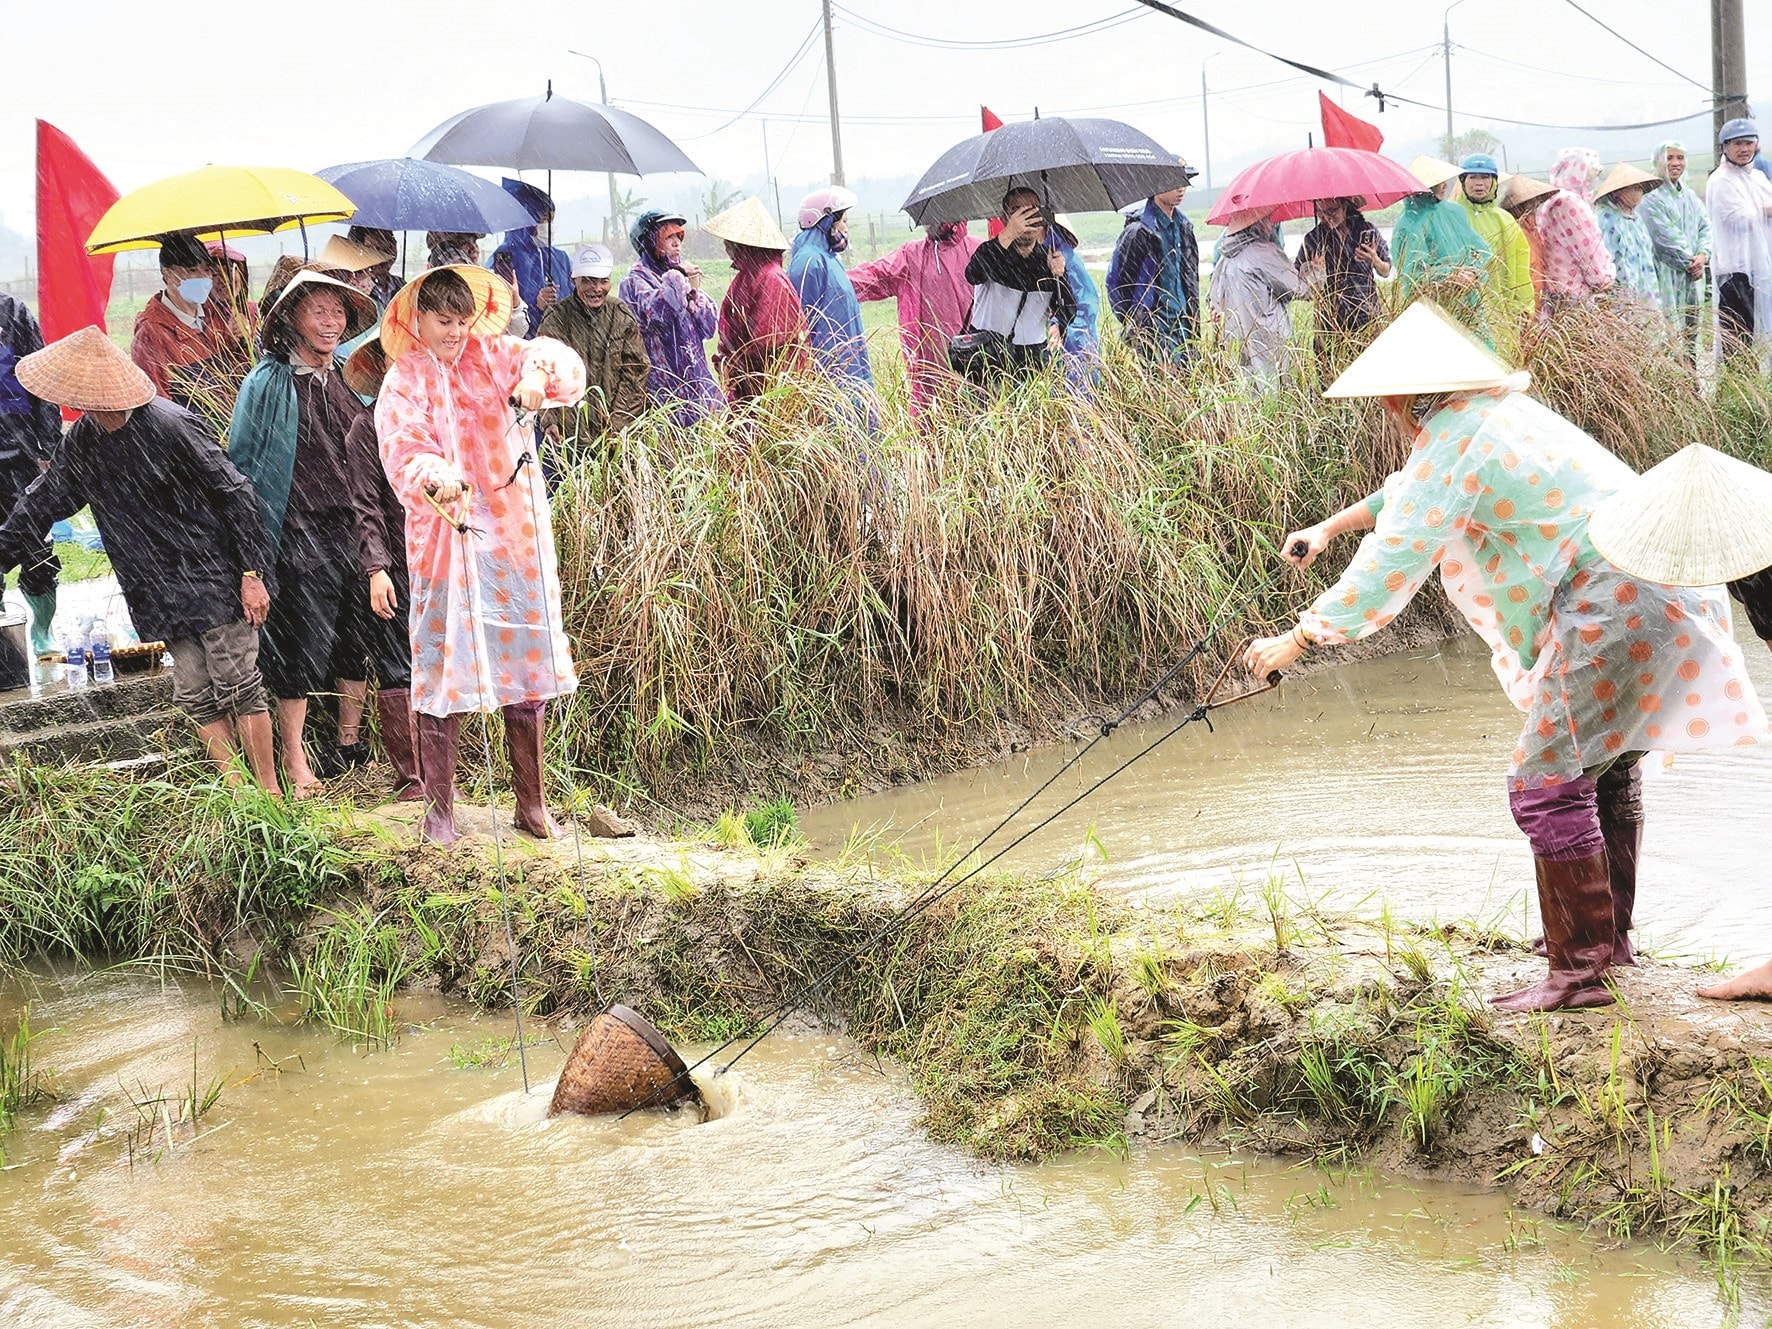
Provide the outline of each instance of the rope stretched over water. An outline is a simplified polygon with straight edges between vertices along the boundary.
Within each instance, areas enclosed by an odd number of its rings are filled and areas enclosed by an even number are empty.
[[[875,932],[807,982],[784,996],[765,1017],[764,1028],[748,1040],[735,1036],[716,1047],[624,1113],[618,1120],[654,1104],[694,1071],[742,1041],[747,1044],[715,1073],[726,1074],[840,971],[1059,818],[1191,724],[1204,721],[1210,730],[1210,712],[1275,688],[1281,679],[1277,671],[1260,688],[1219,701],[1212,700],[1235,662],[1229,660],[1205,696],[1169,730],[958,878],[951,875],[1001,833],[1045,791],[1087,756],[1093,748],[1131,718],[1209,649],[1224,622],[1239,620],[1267,586],[1257,587],[1234,609],[1213,622],[1195,644],[1115,718],[1102,721],[1098,734],[1065,762],[992,829],[925,887],[923,891]]]
[[[519,963],[514,937],[507,876],[493,782],[493,765],[489,728],[482,722],[482,741],[489,809],[492,815],[493,837],[503,925],[510,962],[510,987],[515,1017],[516,1038],[525,1096],[530,1090],[519,983]],[[481,605],[476,571],[464,562],[464,571],[470,572],[471,610],[474,620],[471,638],[474,643],[476,675],[483,683],[491,678],[483,657]],[[471,537],[478,532],[467,521],[471,490],[464,488],[460,501],[460,516],[452,518],[433,495],[427,494],[427,500],[455,529],[461,541],[464,560],[472,560]]]

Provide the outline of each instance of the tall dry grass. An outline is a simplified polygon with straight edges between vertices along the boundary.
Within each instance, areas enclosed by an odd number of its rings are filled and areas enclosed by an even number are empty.
[[[1036,380],[990,399],[948,400],[914,421],[892,382],[873,438],[854,430],[842,395],[819,381],[785,384],[751,408],[683,431],[651,419],[568,460],[554,500],[566,613],[582,688],[564,712],[561,741],[576,765],[628,791],[680,796],[711,780],[771,794],[785,785],[841,783],[832,766],[905,775],[1014,728],[1048,734],[1088,706],[1128,694],[1199,637],[1221,607],[1257,592],[1256,607],[1230,634],[1285,620],[1323,586],[1320,577],[1282,573],[1274,549],[1283,534],[1374,490],[1407,453],[1408,441],[1373,402],[1326,401],[1309,355],[1273,391],[1259,392],[1214,350],[1185,370],[1155,371],[1111,342],[1093,400],[1070,395],[1057,379]],[[1710,395],[1673,349],[1620,314],[1583,310],[1525,340],[1538,394],[1640,468],[1695,437],[1751,456],[1764,447],[1765,386],[1732,379]],[[1423,607],[1429,617],[1448,615],[1436,596]]]

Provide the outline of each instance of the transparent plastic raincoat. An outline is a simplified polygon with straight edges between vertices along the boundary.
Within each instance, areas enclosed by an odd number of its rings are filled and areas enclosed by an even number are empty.
[[[556,697],[576,690],[576,676],[562,624],[557,563],[549,505],[529,428],[518,425],[508,400],[518,383],[534,370],[546,373],[546,405],[571,406],[585,391],[584,363],[566,344],[543,337],[528,342],[504,336],[470,336],[457,361],[447,365],[422,345],[401,355],[387,374],[375,412],[383,466],[406,511],[407,558],[412,592],[410,627],[413,646],[412,706],[416,712],[439,717]],[[459,476],[472,488],[459,507],[470,529],[463,535],[425,499],[426,483]]]
[[[1602,445],[1521,391],[1499,390],[1452,397],[1420,426],[1409,461],[1368,500],[1377,520],[1340,579],[1300,618],[1305,635],[1322,644],[1342,643],[1372,635],[1394,619],[1436,569],[1452,601],[1490,647],[1496,676],[1526,719],[1508,775],[1514,791],[1556,786],[1622,753],[1755,745],[1772,739],[1730,631],[1728,595],[1722,587],[1676,589],[1630,577],[1600,556],[1586,537],[1592,508],[1632,476],[1628,468]]]

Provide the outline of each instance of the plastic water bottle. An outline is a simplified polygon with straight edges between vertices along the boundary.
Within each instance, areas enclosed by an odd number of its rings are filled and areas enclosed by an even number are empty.
[[[69,629],[64,643],[66,655],[66,666],[65,681],[70,688],[81,688],[87,685],[88,679],[85,649],[85,634],[82,627],[77,624]]]
[[[115,681],[110,651],[110,629],[106,619],[100,618],[93,622],[90,633],[89,642],[91,657],[91,681],[97,685],[106,685]]]

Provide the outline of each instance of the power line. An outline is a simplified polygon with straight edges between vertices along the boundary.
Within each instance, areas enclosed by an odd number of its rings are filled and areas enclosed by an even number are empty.
[[[842,5],[835,5],[838,11],[874,35],[914,45],[953,50],[1011,50],[1048,44],[1102,32],[1144,16],[1144,11],[1137,7],[1084,24],[1065,29],[1022,37],[978,40],[944,38],[905,31],[870,18]]]
[[[815,21],[798,48],[788,61],[765,88],[745,109],[734,114],[731,119],[716,128],[690,137],[697,139],[709,137],[721,132],[751,114],[762,101],[775,92],[804,57],[821,31],[822,23]]]
[[[1611,27],[1574,0],[1564,0],[1568,5],[1610,34],[1660,67],[1707,93],[1713,92],[1709,85],[1692,79],[1681,71],[1673,67]]]
[[[1389,101],[1444,113],[1448,107],[1383,91],[1375,80],[1368,90],[1354,80],[1333,71],[1304,63],[1268,50],[1159,0],[1138,0],[1147,7],[1286,65],[1340,86],[1357,89],[1378,100],[1380,112]],[[1664,127],[1682,123],[1711,112],[1715,102],[1714,98],[1705,108],[1682,116],[1629,124],[1601,125],[1576,125],[1530,121],[1513,117],[1481,114],[1467,110],[1460,112],[1468,117],[1497,123],[1574,132],[1612,132]]]
[[[1637,88],[1671,86],[1665,83],[1646,84],[1642,80],[1605,78],[1538,66],[1454,42],[1454,49],[1484,60],[1558,78],[1604,84],[1629,86]]]

